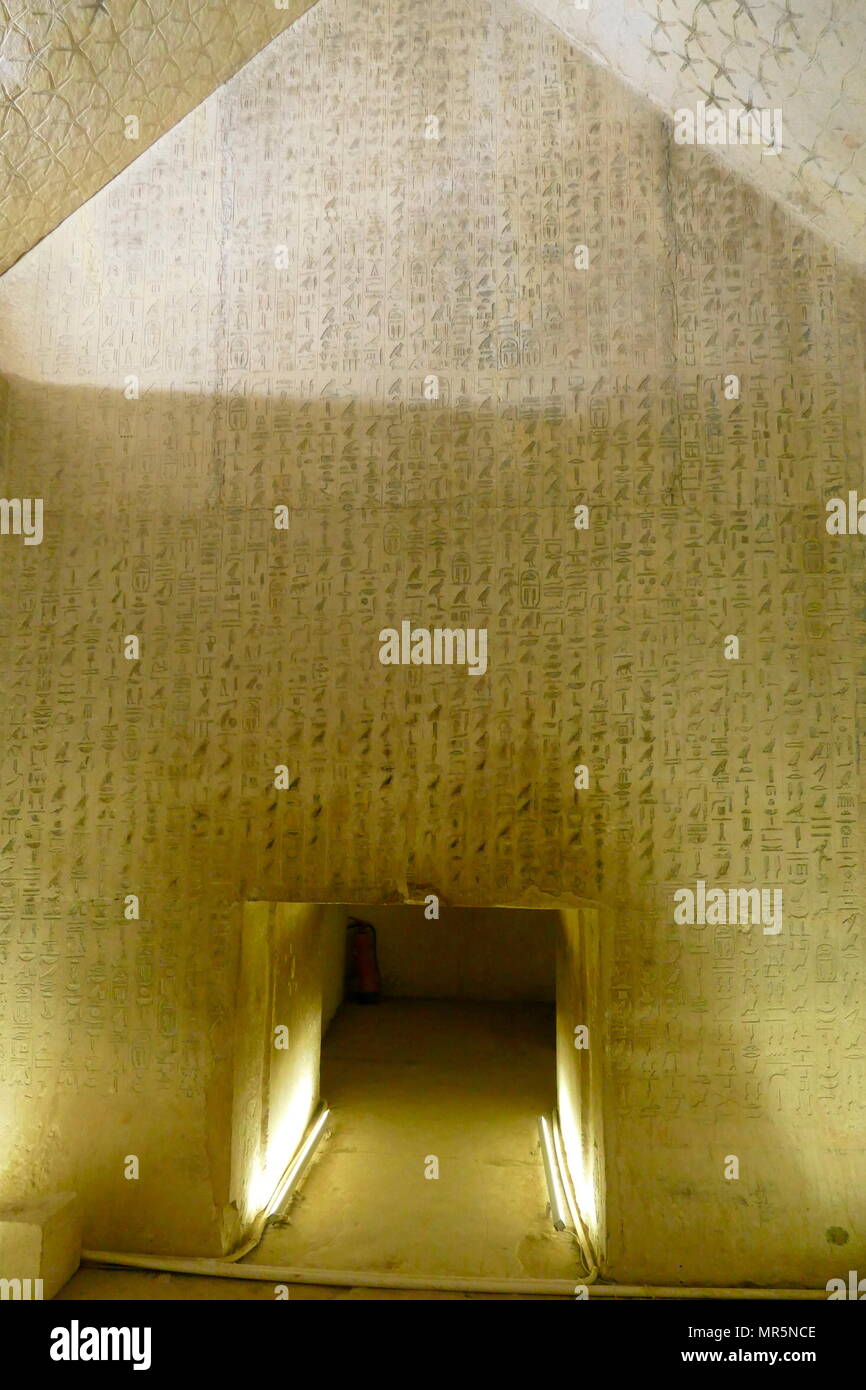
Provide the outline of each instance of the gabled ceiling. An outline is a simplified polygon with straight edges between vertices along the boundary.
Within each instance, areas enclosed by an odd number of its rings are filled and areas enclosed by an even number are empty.
[[[0,1],[0,274],[312,5],[311,0],[243,0],[25,0]],[[524,8],[546,19],[579,48],[672,116],[677,108],[715,102],[723,109],[750,105],[782,110],[784,148],[776,155],[752,146],[714,146],[707,157],[723,159],[860,265],[866,263],[866,8],[865,0],[517,0]],[[127,116],[138,118],[138,139],[127,139]]]
[[[707,154],[723,159],[860,265],[866,264],[866,3],[862,0],[586,0],[587,9],[579,8],[584,0],[517,0],[524,8],[546,19],[587,54],[672,115],[678,108],[716,102],[723,110],[749,106],[782,110],[783,149],[777,156],[752,146],[716,146]]]
[[[314,0],[280,0],[286,8],[276,8],[276,0],[67,0],[0,0],[0,274],[76,209],[311,6]],[[127,116],[138,118],[138,139],[127,138]]]

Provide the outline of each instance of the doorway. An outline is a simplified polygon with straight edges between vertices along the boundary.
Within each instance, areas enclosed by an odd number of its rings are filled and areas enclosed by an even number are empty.
[[[273,1149],[274,1135],[282,1131],[282,1157],[291,1133],[322,1096],[330,1109],[327,1135],[297,1192],[274,1211],[250,1262],[315,1270],[370,1270],[412,1276],[518,1279],[574,1279],[585,1263],[572,1230],[555,1228],[538,1120],[556,1113],[559,1073],[556,983],[563,953],[561,913],[507,908],[449,909],[446,921],[427,920],[422,906],[251,904],[266,913],[272,939],[259,945],[257,967],[271,958],[267,1036],[284,1027],[288,1043],[283,1058],[274,1047],[262,1073],[263,1153]],[[382,993],[375,1004],[352,999],[348,944],[354,918],[374,925]],[[308,984],[318,972],[318,995]],[[315,1036],[317,998],[320,1034]]]

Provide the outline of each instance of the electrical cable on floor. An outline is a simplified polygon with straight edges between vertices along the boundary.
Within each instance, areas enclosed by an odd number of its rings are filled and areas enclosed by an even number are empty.
[[[377,1271],[358,1271],[236,1264],[210,1258],[135,1255],[101,1251],[82,1251],[82,1265],[228,1278],[273,1283],[292,1283],[308,1286],[456,1292],[575,1298],[575,1279],[515,1279],[463,1278],[440,1276],[409,1276]],[[649,1285],[623,1285],[594,1282],[590,1297],[658,1299],[758,1300],[825,1301],[827,1289],[770,1289],[726,1287],[719,1288]]]

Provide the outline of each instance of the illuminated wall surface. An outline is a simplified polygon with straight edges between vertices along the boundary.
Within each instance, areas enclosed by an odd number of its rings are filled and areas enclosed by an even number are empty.
[[[704,100],[726,110],[746,103],[780,112],[783,135],[778,156],[755,162],[752,150],[738,143],[717,143],[714,152],[737,172],[792,209],[813,228],[836,243],[850,259],[861,266],[866,258],[866,11],[860,0],[811,0],[802,6],[790,0],[519,0],[529,11],[545,17],[595,60],[651,99],[668,115]]]
[[[320,2],[18,262],[0,281],[0,362],[5,376],[3,496],[44,499],[43,540],[1,534],[5,734],[0,802],[0,1199],[74,1188],[82,1194],[88,1247],[218,1252],[229,1224],[234,1016],[244,901],[379,903],[438,893],[446,905],[595,906],[602,1004],[591,1040],[602,1076],[608,1273],[620,1279],[823,1283],[863,1262],[866,1123],[858,698],[863,699],[863,536],[827,533],[827,500],[863,488],[863,281],[832,248],[756,189],[774,156],[754,147],[751,181],[705,147],[676,145],[664,116],[536,16],[506,0]],[[381,664],[379,632],[402,625],[487,630],[487,667]],[[767,891],[761,920],[722,921],[717,889]],[[140,1156],[140,1182],[123,1180],[128,1153]]]
[[[322,1034],[342,996],[345,917],[338,909],[301,904],[256,902],[245,904],[242,928],[241,963],[235,1007],[235,1061],[232,1130],[232,1200],[238,1219],[227,1213],[226,1242],[232,1246],[242,1242],[249,1223],[269,1205],[287,1165],[301,1143],[319,1098],[319,1068]]]
[[[557,1105],[566,1163],[579,1210],[597,1267],[605,1269],[608,1263],[605,1188],[605,1096],[604,1059],[610,1047],[597,1048],[596,1039],[605,1037],[605,992],[600,959],[601,943],[598,910],[591,907],[564,911],[557,943],[556,982],[556,1045]]]

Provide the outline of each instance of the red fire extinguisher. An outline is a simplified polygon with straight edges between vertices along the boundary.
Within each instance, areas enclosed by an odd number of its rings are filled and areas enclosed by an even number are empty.
[[[350,951],[350,976],[349,985],[351,997],[358,1003],[374,1003],[379,1001],[381,990],[381,980],[377,959],[376,931],[373,925],[360,919],[352,918],[349,925],[352,932]]]

